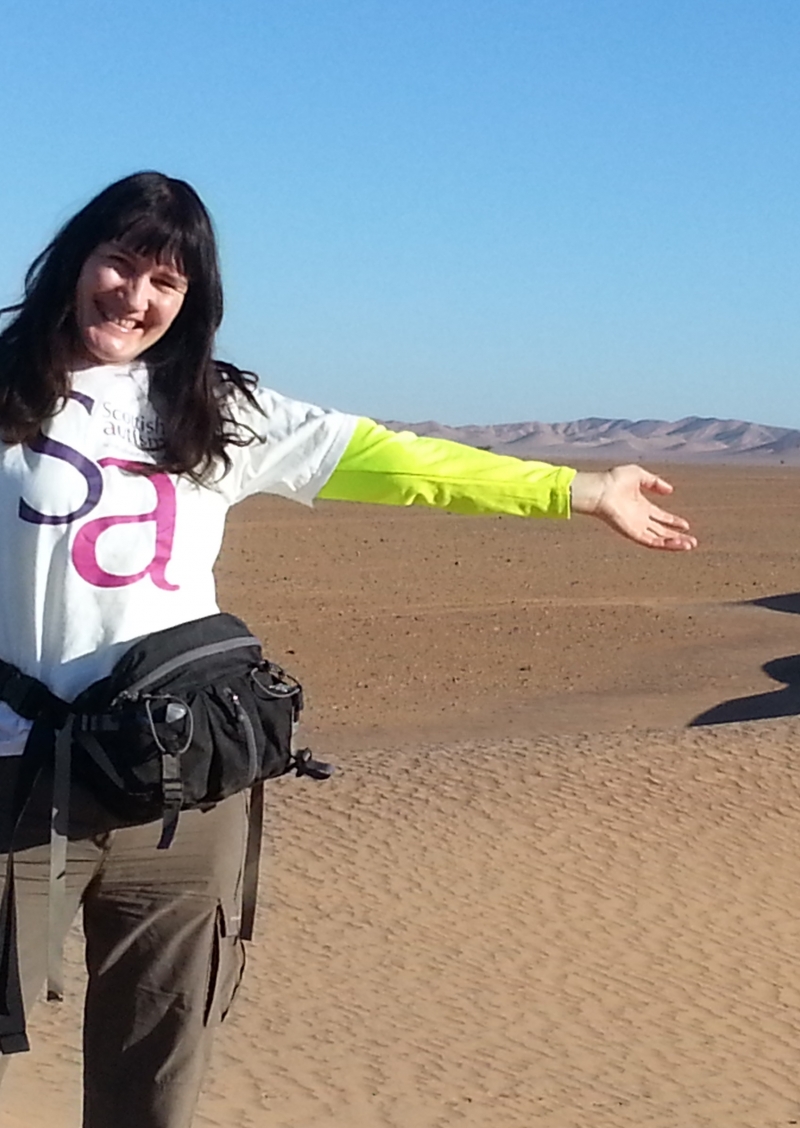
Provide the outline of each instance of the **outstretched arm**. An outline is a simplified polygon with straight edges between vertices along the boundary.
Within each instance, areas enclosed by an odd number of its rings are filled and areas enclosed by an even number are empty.
[[[395,432],[366,418],[360,418],[348,445],[328,481],[318,494],[320,498],[400,506],[426,506],[463,514],[483,514],[496,513],[528,517],[568,517],[570,507],[570,485],[575,475],[572,469],[493,453],[448,440],[419,436],[409,431]]]
[[[408,432],[393,432],[370,420],[360,418],[348,446],[318,497],[393,505],[424,505],[462,513],[502,513],[523,516],[567,517],[573,511],[596,516],[636,543],[658,549],[685,549],[695,547],[695,539],[688,534],[688,522],[663,511],[647,497],[647,493],[670,493],[672,486],[637,466],[620,467],[604,473],[586,473],[567,468],[500,455],[441,439],[420,437]]]
[[[696,547],[697,539],[689,533],[689,525],[687,521],[660,508],[651,495],[670,495],[674,489],[667,481],[634,464],[616,467],[604,472],[578,472],[572,482],[571,489],[572,507],[574,511],[596,517],[608,524],[611,528],[644,547],[676,551],[684,551]]]

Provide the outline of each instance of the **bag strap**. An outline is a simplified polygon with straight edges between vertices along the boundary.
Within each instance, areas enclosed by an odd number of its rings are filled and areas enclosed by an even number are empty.
[[[240,935],[242,940],[252,940],[257,899],[264,815],[265,791],[265,780],[260,780],[250,788],[250,795],[247,836],[242,884],[242,909]],[[306,748],[294,753],[288,771],[294,770],[299,777],[304,775],[317,780],[328,780],[336,770],[332,764],[314,759],[310,749]]]
[[[242,882],[242,908],[240,930],[241,940],[252,940],[259,879],[265,794],[265,785],[263,780],[256,783],[250,790],[247,837]]]
[[[50,869],[49,880],[47,954],[47,999],[59,1001],[64,998],[63,975],[63,937],[61,931],[66,901],[66,877],[71,777],[71,749],[75,719],[71,715],[67,722],[56,734],[54,749],[54,777],[51,822]]]
[[[43,716],[35,720],[20,760],[19,772],[12,804],[12,823],[3,890],[0,902],[0,1055],[29,1051],[20,973],[15,890],[15,867],[14,844],[29,802],[46,762],[54,755],[55,724]]]
[[[0,1055],[29,1051],[30,1047],[26,1031],[26,1020],[22,995],[17,934],[16,904],[14,878],[14,853],[9,853],[7,859],[7,869],[0,907]]]
[[[0,700],[10,706],[17,714],[30,721],[34,721],[44,713],[59,719],[62,723],[69,711],[69,704],[51,692],[45,684],[35,677],[25,674],[12,664],[0,659]]]
[[[238,636],[224,639],[187,649],[182,649],[180,653],[165,661],[155,668],[125,687],[120,696],[128,698],[134,698],[143,691],[171,674],[205,658],[215,656],[244,648],[257,647],[260,653],[260,640],[252,635]]]
[[[50,759],[54,765],[55,784],[51,825],[51,894],[48,906],[48,997],[61,997],[61,957],[58,925],[63,916],[69,793],[69,738],[64,739],[63,734],[70,707],[37,678],[25,674],[11,663],[0,660],[0,699],[19,715],[33,723],[21,757],[11,816],[12,824],[0,910],[0,1054],[23,1052],[29,1049],[20,974],[15,889],[15,840],[30,799],[45,763]],[[66,724],[66,730],[71,734],[72,724]],[[54,737],[60,728],[59,739]]]

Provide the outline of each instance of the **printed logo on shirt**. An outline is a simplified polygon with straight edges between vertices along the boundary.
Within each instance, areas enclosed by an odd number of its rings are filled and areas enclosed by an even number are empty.
[[[178,590],[166,577],[166,569],[172,554],[176,512],[176,488],[170,476],[164,473],[130,475],[129,480],[140,493],[146,491],[152,502],[142,512],[100,516],[85,522],[77,532],[71,548],[72,561],[78,573],[87,583],[104,588],[128,586],[150,577],[155,586],[164,590]],[[37,525],[71,525],[92,513],[100,503],[106,487],[106,471],[136,471],[145,466],[142,462],[125,458],[104,457],[95,462],[70,445],[41,434],[28,445],[37,453],[63,462],[77,470],[85,482],[85,498],[78,506],[64,513],[44,513],[21,497],[18,512],[20,520]],[[128,573],[112,571],[102,565],[101,558],[113,557],[113,530],[132,525],[150,525],[153,536],[152,558],[142,567]],[[159,433],[160,422],[149,428],[150,420],[122,411],[109,413],[104,433],[123,437],[145,450],[159,446],[155,436]],[[96,401],[81,393],[72,393],[70,398],[76,400],[91,416]],[[117,558],[128,554],[118,547]]]
[[[162,421],[154,414],[133,413],[120,408],[105,400],[102,405],[102,412],[104,421],[103,434],[120,439],[144,451],[154,451],[160,449],[163,442],[164,430]]]

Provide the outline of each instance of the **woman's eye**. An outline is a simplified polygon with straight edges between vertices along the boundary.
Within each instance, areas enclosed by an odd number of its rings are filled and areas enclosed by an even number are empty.
[[[169,277],[154,278],[154,284],[163,289],[172,290],[181,293],[185,291],[185,287],[180,279]]]

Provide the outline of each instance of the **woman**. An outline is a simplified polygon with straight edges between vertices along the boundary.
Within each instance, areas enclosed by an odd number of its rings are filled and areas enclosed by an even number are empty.
[[[110,185],[67,223],[27,272],[24,301],[10,309],[0,340],[0,573],[0,656],[68,701],[107,673],[134,639],[216,612],[213,572],[228,507],[254,492],[272,492],[310,504],[315,497],[436,506],[456,511],[568,516],[571,510],[596,516],[640,545],[679,551],[695,546],[686,522],[661,510],[646,495],[671,493],[670,485],[634,465],[594,474],[502,457],[451,443],[390,432],[371,421],[293,401],[263,388],[248,374],[212,358],[223,307],[215,241],[209,216],[194,190],[183,182],[145,171]],[[90,792],[74,782],[71,799],[66,904],[50,933],[63,934],[79,905],[83,907],[89,977],[85,1017],[85,1128],[183,1128],[190,1123],[213,1032],[229,1006],[244,963],[238,931],[246,795],[234,795],[209,810],[184,812],[171,849],[157,853],[159,823],[121,827]],[[29,1006],[44,980],[47,955],[47,877],[52,781],[41,777],[14,836],[16,896],[23,991]],[[11,848],[11,805],[30,722],[0,699],[0,832],[4,852]]]

